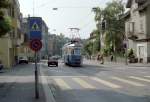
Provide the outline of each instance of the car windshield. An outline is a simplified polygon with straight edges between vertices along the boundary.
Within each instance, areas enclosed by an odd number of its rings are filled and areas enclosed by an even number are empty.
[[[54,57],[50,57],[49,60],[58,60],[58,58]]]

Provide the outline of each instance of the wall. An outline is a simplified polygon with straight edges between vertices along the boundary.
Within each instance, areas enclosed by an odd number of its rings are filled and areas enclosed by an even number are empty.
[[[147,9],[147,34],[150,39],[150,4],[149,7]]]
[[[9,48],[11,47],[10,40],[11,39],[5,38],[0,38],[0,59],[1,59],[3,64],[5,65],[3,66],[8,68],[11,67],[11,62],[10,61],[11,59],[9,57]]]

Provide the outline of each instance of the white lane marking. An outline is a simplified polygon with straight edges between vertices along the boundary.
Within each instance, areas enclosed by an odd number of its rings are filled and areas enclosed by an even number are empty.
[[[85,78],[89,76],[49,76],[52,78],[76,78],[74,77],[79,78],[81,77],[82,79],[82,77]]]
[[[150,82],[150,80],[138,77],[133,76],[129,76],[129,78],[130,78],[142,81],[149,82]]]
[[[121,88],[121,86],[117,85],[107,81],[94,77],[91,77],[91,79],[102,84],[112,88]]]
[[[111,77],[112,79],[122,82],[135,86],[146,86],[140,83],[135,82],[124,79],[117,77]]]
[[[65,90],[66,89],[71,89],[71,88],[63,79],[57,78],[55,78],[53,79],[60,88]]]
[[[72,78],[72,80],[73,80],[83,87],[84,88],[95,89],[95,87],[83,80],[79,78]]]
[[[150,78],[150,76],[143,76],[149,78]]]

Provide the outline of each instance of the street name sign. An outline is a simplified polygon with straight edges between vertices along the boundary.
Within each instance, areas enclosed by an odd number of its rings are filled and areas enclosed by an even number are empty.
[[[40,17],[30,17],[28,18],[29,24],[29,38],[30,40],[37,39],[41,40],[42,38],[42,18]]]

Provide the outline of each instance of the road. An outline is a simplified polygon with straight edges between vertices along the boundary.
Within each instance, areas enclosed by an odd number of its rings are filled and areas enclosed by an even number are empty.
[[[89,61],[85,60],[87,61],[84,61],[84,65],[81,67],[72,67],[66,66],[61,62],[59,63],[59,67],[48,67],[45,61],[41,64],[41,68],[43,72],[47,79],[50,88],[56,101],[57,102],[150,102],[150,69],[147,67],[130,67],[120,66],[122,65],[115,67],[116,66],[95,64],[93,62]]]

